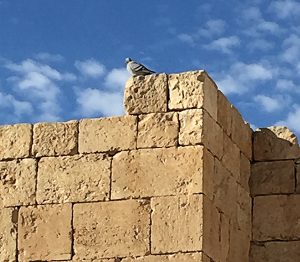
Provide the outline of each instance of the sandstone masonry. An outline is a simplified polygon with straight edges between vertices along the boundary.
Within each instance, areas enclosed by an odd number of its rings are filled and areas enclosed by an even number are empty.
[[[177,74],[158,74],[130,78],[126,84],[124,100],[127,116],[89,119],[59,123],[24,124],[0,127],[0,261],[9,262],[48,261],[125,262],[257,262],[300,261],[299,195],[300,189],[300,151],[295,137],[284,128],[262,129],[254,133],[204,70]]]

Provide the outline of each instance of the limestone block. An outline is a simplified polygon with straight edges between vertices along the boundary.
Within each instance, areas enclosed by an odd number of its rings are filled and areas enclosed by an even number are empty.
[[[298,163],[294,166],[296,166],[296,182],[297,180],[296,188],[296,192],[299,193],[300,191],[300,163]]]
[[[151,199],[152,214],[151,237],[151,254],[170,253],[176,252],[199,251],[203,250],[204,252],[217,261],[220,255],[219,228],[220,219],[218,211],[213,207],[211,202],[203,195],[195,195],[183,196],[155,197]]]
[[[251,171],[251,165],[249,160],[241,151],[240,158],[240,176],[238,180],[238,183],[248,192],[250,192],[249,186],[249,182]]]
[[[165,147],[176,146],[178,142],[177,143],[178,133],[178,125],[179,127],[178,118],[178,113],[152,113],[154,114],[139,115],[138,128],[137,148],[158,147]]]
[[[173,110],[174,109],[204,108],[216,122],[217,118],[217,86],[204,70],[198,71],[192,71],[184,73],[177,74],[173,74],[169,75],[169,94],[170,98],[169,103],[169,109]]]
[[[29,157],[31,148],[32,138],[32,126],[29,124],[18,124],[16,125],[8,125],[0,126],[0,160],[5,159],[20,158]]]
[[[78,127],[78,121],[68,121],[70,122],[52,123],[39,123],[34,125],[33,130],[33,137],[32,154],[37,157],[46,156],[68,155],[72,155],[77,153]]]
[[[16,160],[4,162],[0,162],[0,206],[14,206],[34,204],[35,202],[36,173],[36,161],[32,159],[24,159],[19,161]]]
[[[268,261],[277,262],[291,262],[300,261],[300,241],[296,241],[284,242],[280,241],[282,242],[269,242],[261,243],[255,244],[257,243],[252,243],[251,247],[250,256],[250,262],[264,262]]]
[[[203,195],[192,195],[188,196],[160,197],[151,199],[152,216],[151,237],[151,254],[170,253],[182,251],[184,252],[189,251],[201,251],[203,246]]]
[[[300,195],[272,195],[268,196],[260,196],[254,198],[253,215],[253,240],[257,241],[276,240],[290,240],[299,239],[300,235],[300,208],[299,203],[300,199]]]
[[[237,185],[237,205],[236,220],[235,220],[237,229],[243,231],[246,235],[251,236],[251,219],[252,213],[251,215],[252,203],[252,199],[249,193],[243,188],[239,185]]]
[[[233,262],[248,262],[249,260],[249,255],[250,247],[251,237],[246,234],[242,231],[237,229],[236,225],[232,224],[230,226],[230,245],[228,257],[228,261]]]
[[[152,255],[143,257],[133,258],[126,258],[121,261],[124,262],[211,262],[211,260],[202,252],[199,252],[195,253],[180,253],[169,255]]]
[[[215,160],[215,172],[211,179],[212,179],[213,187],[213,193],[212,198],[213,202],[216,206],[218,208],[229,217],[233,216],[236,207],[235,205],[237,197],[237,184],[235,180],[221,163],[221,162],[216,159]]]
[[[295,170],[294,161],[290,160],[285,161],[260,162],[258,162],[253,164],[251,170],[252,170],[250,179],[251,193],[253,196],[258,195],[264,195],[280,193],[293,193],[295,188]]]
[[[271,160],[295,159],[300,157],[300,150],[299,146],[293,138],[291,140],[291,136],[283,136],[283,132],[280,128],[277,134],[278,129],[270,127],[272,128],[262,128],[256,131],[254,134],[253,148],[254,152],[254,160],[258,161]]]
[[[127,200],[123,201],[119,201],[92,203],[74,204],[74,244],[75,258],[81,261],[87,259],[94,259],[114,257],[137,256],[141,256],[149,253],[150,215],[150,209],[149,202],[145,200]]]
[[[167,112],[167,87],[168,89],[167,74],[152,74],[152,75],[132,77],[127,81],[125,89],[124,98],[124,103],[125,109],[128,114],[137,114],[148,113]]]
[[[277,137],[288,141],[293,144],[298,144],[298,140],[296,135],[290,130],[286,127],[284,126],[272,126],[267,128],[272,131],[272,132],[276,134]]]
[[[223,150],[222,163],[231,173],[235,179],[237,182],[240,176],[240,151],[236,144],[225,134],[223,134]]]
[[[19,261],[56,260],[67,260],[71,259],[71,224],[72,208],[70,204],[65,204],[63,205],[42,205],[35,207],[36,206],[21,207],[19,212],[18,229],[18,241]]]
[[[9,208],[2,208],[4,209],[0,209],[0,261],[8,262],[13,261],[15,261],[17,252],[16,244],[17,232],[17,227],[18,213],[17,209]]]
[[[121,117],[116,117],[93,119],[84,119],[80,121],[79,126],[79,152],[82,153],[105,152],[110,151],[114,152],[117,151],[132,149],[136,148],[137,119],[135,116],[125,116]]]
[[[218,91],[218,99],[217,110],[218,108],[217,117],[217,121],[227,135],[230,137],[232,132],[232,119],[233,115],[231,103],[227,100],[226,96],[219,90]]]
[[[87,155],[82,155],[58,157],[52,157],[42,158],[39,162],[37,193],[37,202],[45,204],[46,203],[80,202],[81,202],[106,200],[109,196],[110,184],[110,166],[111,159],[105,155],[101,154],[91,154]]]
[[[216,156],[220,159],[223,153],[223,132],[219,125],[213,120],[205,110],[199,109],[195,109],[191,110],[186,110],[179,113],[180,128],[179,133],[179,145],[189,145],[202,144],[206,147]]]
[[[193,147],[165,148],[135,150],[127,152],[122,152],[114,156],[112,166],[112,199],[118,199],[132,197],[145,197],[184,194],[200,193],[208,191],[210,186],[210,179],[213,173],[213,158],[208,151],[201,146]]]
[[[252,158],[252,134],[253,132],[249,125],[245,122],[240,114],[237,109],[232,106],[232,133],[231,138],[249,160],[253,159]]]
[[[219,261],[222,262],[226,262],[230,260],[228,260],[230,245],[230,220],[225,214],[221,213],[220,214],[220,240],[219,238],[220,244],[220,254]]]

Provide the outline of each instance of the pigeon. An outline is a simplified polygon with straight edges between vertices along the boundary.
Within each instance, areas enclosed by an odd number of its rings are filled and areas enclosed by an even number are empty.
[[[132,74],[133,76],[144,75],[154,74],[155,72],[151,70],[150,70],[143,65],[139,63],[134,61],[130,58],[126,58],[125,61],[126,65],[127,63],[127,68],[128,72]]]

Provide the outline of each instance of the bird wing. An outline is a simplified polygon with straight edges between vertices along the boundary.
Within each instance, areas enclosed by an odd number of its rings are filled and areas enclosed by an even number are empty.
[[[131,69],[135,71],[148,70],[145,66],[139,63],[132,61],[130,64]]]

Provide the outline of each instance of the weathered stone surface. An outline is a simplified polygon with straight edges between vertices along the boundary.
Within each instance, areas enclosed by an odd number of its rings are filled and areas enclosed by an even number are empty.
[[[223,134],[223,151],[222,160],[221,158],[222,163],[231,173],[236,180],[238,180],[240,175],[240,151],[236,144],[225,134]]]
[[[5,159],[20,158],[29,157],[31,148],[32,138],[32,126],[29,124],[18,124],[16,125],[8,125],[0,126],[0,160]]]
[[[249,236],[242,231],[237,229],[236,225],[232,224],[230,226],[230,245],[228,257],[228,262],[248,262],[249,260],[249,256],[250,246],[251,236]]]
[[[169,94],[170,98],[169,103],[169,109],[181,109],[200,108],[204,108],[211,116],[216,122],[217,118],[217,86],[211,79],[205,71],[202,70],[198,71],[192,71],[184,73],[177,74],[173,74],[169,75]]]
[[[251,247],[250,258],[250,262],[265,262],[269,261],[274,262],[291,262],[300,261],[300,241],[283,242],[281,241],[279,242],[272,242],[260,243],[258,244],[252,243]]]
[[[240,155],[240,176],[238,180],[238,183],[248,192],[250,192],[249,186],[249,182],[251,171],[251,166],[250,161],[242,152]]]
[[[270,196],[260,196],[254,198],[253,215],[253,240],[257,241],[276,240],[288,240],[299,239],[300,235],[300,208],[299,203],[300,199],[300,195],[274,195]]]
[[[220,240],[219,229],[220,217],[217,209],[213,206],[211,201],[204,195],[195,195],[183,196],[165,197],[151,198],[152,215],[151,238],[151,253],[154,254],[193,251],[203,251],[216,261],[218,261],[220,254]]]
[[[88,155],[79,155],[75,156],[53,157],[42,158],[39,162],[37,193],[37,203],[52,203],[73,202],[96,201],[107,199],[109,197],[110,183],[110,166],[111,159],[105,155],[101,154],[92,154]]]
[[[133,77],[128,80],[126,84],[124,98],[125,111],[129,114],[154,113],[159,112],[167,112],[167,90],[168,86],[166,74],[151,74],[153,75]]]
[[[232,118],[233,116],[232,107],[230,103],[225,96],[219,89],[218,91],[218,102],[217,107],[218,111],[217,114],[217,121],[227,135],[230,137],[230,136],[232,132]]]
[[[123,201],[119,201],[96,203],[74,204],[74,225],[75,233],[74,237],[75,241],[74,244],[75,258],[79,260],[126,256],[142,256],[149,252],[150,216],[150,209],[148,201],[128,200]]]
[[[93,119],[84,119],[80,121],[79,126],[79,152],[82,153],[105,152],[110,151],[118,151],[132,149],[136,148],[137,120],[136,116],[124,116],[122,117],[116,117]]]
[[[70,204],[65,204],[63,205],[43,205],[35,207],[33,206],[25,207],[21,207],[19,212],[18,229],[18,239],[19,261],[62,260],[67,259],[65,260],[71,259],[71,223],[72,209]]]
[[[231,137],[232,139],[235,143],[245,155],[248,159],[252,160],[252,134],[253,132],[249,125],[245,122],[240,114],[237,109],[232,106],[232,133]]]
[[[236,182],[229,172],[221,163],[221,162],[216,159],[215,160],[215,172],[213,176],[211,177],[213,185],[212,196],[211,198],[216,206],[218,208],[223,212],[229,217],[231,217],[234,213],[236,207],[235,206],[236,201],[237,197],[237,186]]]
[[[296,169],[296,182],[297,180],[296,188],[296,192],[299,193],[300,191],[300,164],[299,162],[295,165]]]
[[[19,161],[16,160],[4,162],[0,162],[0,206],[15,206],[33,204],[35,203],[36,172],[36,161],[32,159],[24,159]]]
[[[252,213],[251,215],[252,204],[252,200],[249,193],[243,188],[239,185],[237,185],[237,203],[236,218],[237,219],[233,220],[236,224],[237,229],[243,231],[247,236],[251,236],[251,219]]]
[[[290,160],[285,161],[260,162],[258,162],[253,164],[251,170],[252,170],[251,175],[250,181],[251,191],[251,195],[255,196],[256,195],[264,195],[280,193],[293,193],[295,188],[295,168],[294,161]]]
[[[138,131],[137,146],[138,148],[157,147],[168,147],[177,145],[178,133],[178,125],[179,127],[178,118],[178,113],[156,113],[154,114],[140,115],[138,123]]]
[[[116,199],[132,197],[145,197],[184,194],[201,193],[209,189],[210,178],[213,173],[213,158],[208,151],[201,146],[187,147],[155,149],[148,149],[126,152],[122,152],[114,156],[112,167],[112,199]]]
[[[133,258],[126,258],[121,261],[124,262],[172,262],[210,262],[211,260],[202,252],[198,252],[196,253],[180,253],[169,255],[152,255],[143,257]]]
[[[219,234],[220,250],[220,256],[218,261],[225,262],[230,261],[228,260],[230,245],[230,220],[225,214],[221,213],[220,214],[220,230]]]
[[[230,103],[224,95],[219,89],[218,91],[218,114],[217,121],[227,135],[230,137],[232,130],[232,108]]]
[[[39,123],[34,125],[33,130],[33,137],[32,154],[37,157],[46,156],[68,155],[72,155],[77,153],[78,135],[78,121],[68,121],[70,122],[52,123]]]
[[[183,251],[201,251],[203,246],[203,195],[193,195],[189,196],[160,197],[151,199],[152,215],[151,238],[151,254],[168,253]]]
[[[272,126],[267,128],[273,132],[274,133],[275,133],[277,137],[288,141],[293,144],[298,145],[298,140],[296,135],[290,130],[287,127],[283,126]]]
[[[275,129],[272,130],[268,128],[262,128],[257,131],[254,134],[253,148],[254,152],[254,160],[258,161],[271,160],[295,159],[300,157],[300,149],[298,144],[290,142],[290,138],[287,137],[283,138],[283,133],[281,132],[277,134]],[[294,141],[296,140],[291,140]]]
[[[0,209],[0,261],[8,262],[15,261],[16,261],[17,247],[16,249],[17,227],[17,221],[18,213],[17,209],[9,208],[2,208],[4,209]]]
[[[223,153],[223,132],[219,125],[213,120],[205,110],[199,109],[194,109],[190,110],[186,110],[179,113],[180,128],[179,135],[179,145],[189,145],[202,144],[206,147],[215,155],[220,159]]]

